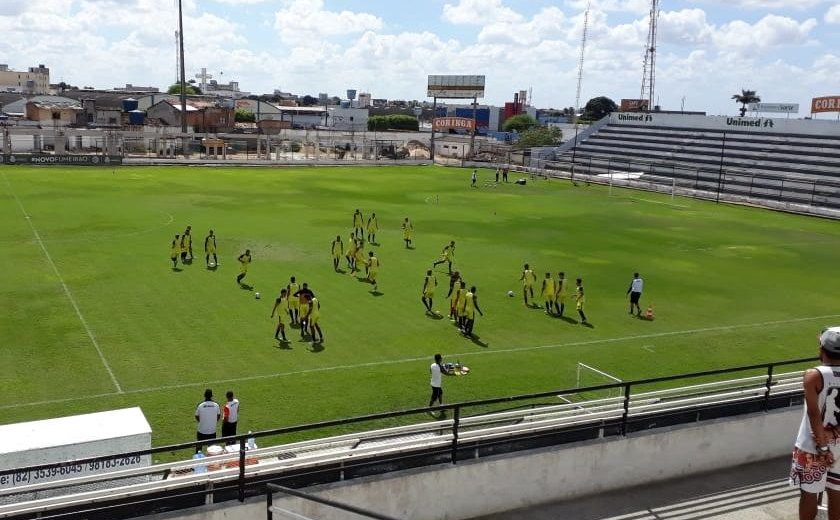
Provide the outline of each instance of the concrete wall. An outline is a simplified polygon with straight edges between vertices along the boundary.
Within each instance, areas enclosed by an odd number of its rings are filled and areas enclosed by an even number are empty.
[[[367,508],[387,515],[414,520],[452,520],[490,514],[552,501],[575,498],[621,488],[726,468],[745,463],[776,458],[789,452],[802,414],[800,409],[785,410],[706,422],[696,425],[654,430],[616,439],[604,439],[464,462],[454,465],[447,464],[311,488],[306,490],[334,500]],[[244,504],[223,504],[198,508],[180,513],[157,516],[152,518],[176,518],[180,520],[242,520],[263,517],[266,503],[255,499]],[[331,514],[321,507],[296,509],[306,515],[317,512],[319,519],[327,520],[347,518],[346,514]],[[781,478],[785,475],[767,475],[768,479]],[[285,504],[284,499],[275,503]]]

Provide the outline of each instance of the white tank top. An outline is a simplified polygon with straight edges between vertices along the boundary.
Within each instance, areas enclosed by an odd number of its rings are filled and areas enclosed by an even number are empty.
[[[818,395],[818,406],[821,412],[823,426],[837,428],[840,423],[840,366],[819,366],[815,368],[822,374],[822,389]],[[807,405],[805,405],[803,416],[795,445],[804,451],[816,453],[816,444],[813,438],[811,426],[807,414]]]

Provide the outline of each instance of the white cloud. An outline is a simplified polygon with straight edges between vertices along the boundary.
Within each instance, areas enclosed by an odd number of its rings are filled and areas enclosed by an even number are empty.
[[[706,13],[701,9],[696,8],[677,11],[669,11],[661,12],[659,22],[659,44],[665,44],[669,43],[698,45],[708,42],[713,33],[713,27],[707,22]]]
[[[454,24],[460,24],[483,25],[490,23],[503,23],[507,22],[514,23],[520,22],[523,19],[522,15],[510,8],[503,5],[501,0],[459,0],[457,4],[445,4],[443,8],[442,19],[447,22]]]
[[[713,37],[714,44],[723,51],[728,51],[746,53],[760,52],[768,48],[789,45],[795,45],[807,42],[811,32],[817,24],[816,20],[812,18],[800,22],[788,17],[773,15],[767,15],[753,25],[737,19],[724,25],[717,30]]]
[[[617,11],[618,12],[629,12],[638,14],[649,13],[650,9],[650,0],[566,0],[565,4],[575,9],[585,10],[588,4],[591,9],[607,12]]]
[[[323,0],[284,0],[282,9],[275,13],[275,28],[283,41],[291,43],[316,40],[327,37],[357,33],[362,33],[369,30],[377,30],[382,28],[384,24],[382,19],[372,14],[347,11],[338,12],[325,10]]]
[[[840,24],[840,4],[836,4],[831,7],[824,15],[824,20],[828,23]]]
[[[233,5],[240,5],[257,4],[265,2],[267,0],[213,0],[216,2],[224,4]]]
[[[803,10],[810,9],[823,4],[831,0],[692,0],[696,3],[725,5],[730,8],[752,9],[775,10],[783,9],[786,10]]]

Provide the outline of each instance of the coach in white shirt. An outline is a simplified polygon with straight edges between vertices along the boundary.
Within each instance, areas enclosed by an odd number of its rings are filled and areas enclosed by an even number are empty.
[[[629,314],[633,314],[634,306],[636,310],[637,316],[641,317],[641,311],[639,303],[643,288],[643,281],[638,273],[634,273],[633,278],[627,292],[630,298],[630,305]]]
[[[204,401],[199,404],[195,413],[195,417],[197,424],[197,441],[212,439],[216,439],[216,426],[220,416],[220,406],[212,399],[213,395],[212,390],[208,388],[204,393]],[[200,452],[202,445],[198,444],[195,449],[196,453]]]

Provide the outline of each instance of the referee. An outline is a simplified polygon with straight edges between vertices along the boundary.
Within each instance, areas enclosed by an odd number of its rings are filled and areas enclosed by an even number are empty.
[[[641,318],[641,309],[639,305],[640,298],[643,290],[643,281],[638,272],[633,274],[633,278],[627,291],[629,295],[630,303],[629,314],[633,315],[635,306],[637,316]]]

